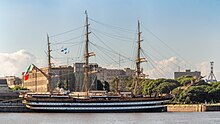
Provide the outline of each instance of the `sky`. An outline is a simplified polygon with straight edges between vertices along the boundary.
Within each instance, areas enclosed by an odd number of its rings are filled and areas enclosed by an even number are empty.
[[[218,56],[220,43],[220,37],[219,33],[220,29],[220,0],[125,0],[30,0],[0,0],[0,59],[0,76],[12,75],[19,76],[32,63],[42,68],[47,65],[47,59],[46,55],[47,47],[47,42],[46,35],[48,34],[50,37],[52,49],[53,62],[55,66],[65,65],[66,64],[70,65],[75,62],[80,62],[82,59],[85,37],[84,39],[85,30],[83,26],[85,25],[85,11],[86,9],[89,17],[90,43],[90,50],[95,52],[96,56],[91,58],[91,62],[97,62],[100,66],[108,68],[123,68],[127,67],[134,68],[134,62],[130,59],[135,59],[137,35],[137,19],[141,24],[141,38],[143,39],[142,46],[143,51],[142,56],[147,58],[147,62],[142,64],[144,71],[149,77],[154,78],[164,77],[173,78],[173,72],[178,70],[179,67],[181,71],[188,69],[195,71],[201,71],[203,76],[208,76],[210,71],[210,61],[214,61],[214,72],[217,78],[220,78],[220,57]],[[64,54],[61,50],[68,47],[68,53]]]

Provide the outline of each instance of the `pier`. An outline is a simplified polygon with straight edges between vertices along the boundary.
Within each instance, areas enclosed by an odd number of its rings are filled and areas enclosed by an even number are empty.
[[[173,105],[171,104],[169,105],[167,105],[167,111],[170,112],[200,112],[215,111],[220,111],[220,104],[173,104]]]

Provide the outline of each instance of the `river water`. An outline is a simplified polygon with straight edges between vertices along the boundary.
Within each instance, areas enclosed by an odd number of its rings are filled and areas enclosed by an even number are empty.
[[[220,112],[178,112],[180,113],[172,112],[169,112],[165,113],[0,113],[0,124],[220,124]]]

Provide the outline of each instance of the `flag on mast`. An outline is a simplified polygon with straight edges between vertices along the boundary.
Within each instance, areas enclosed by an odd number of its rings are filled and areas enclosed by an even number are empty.
[[[69,52],[68,48],[62,48],[61,51],[62,52],[65,54],[69,53]]]
[[[29,72],[32,70],[33,66],[34,65],[29,65],[25,73],[24,74],[24,79],[25,81],[28,80],[29,76]]]

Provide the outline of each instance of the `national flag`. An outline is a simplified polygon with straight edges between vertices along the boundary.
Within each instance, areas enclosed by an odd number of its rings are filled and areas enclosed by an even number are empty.
[[[25,73],[24,74],[24,79],[25,81],[28,80],[29,76],[29,72],[32,70],[33,66],[31,64],[27,69]]]
[[[62,51],[60,52],[63,52],[65,54],[69,53],[69,52],[68,48],[64,48],[60,50]]]

